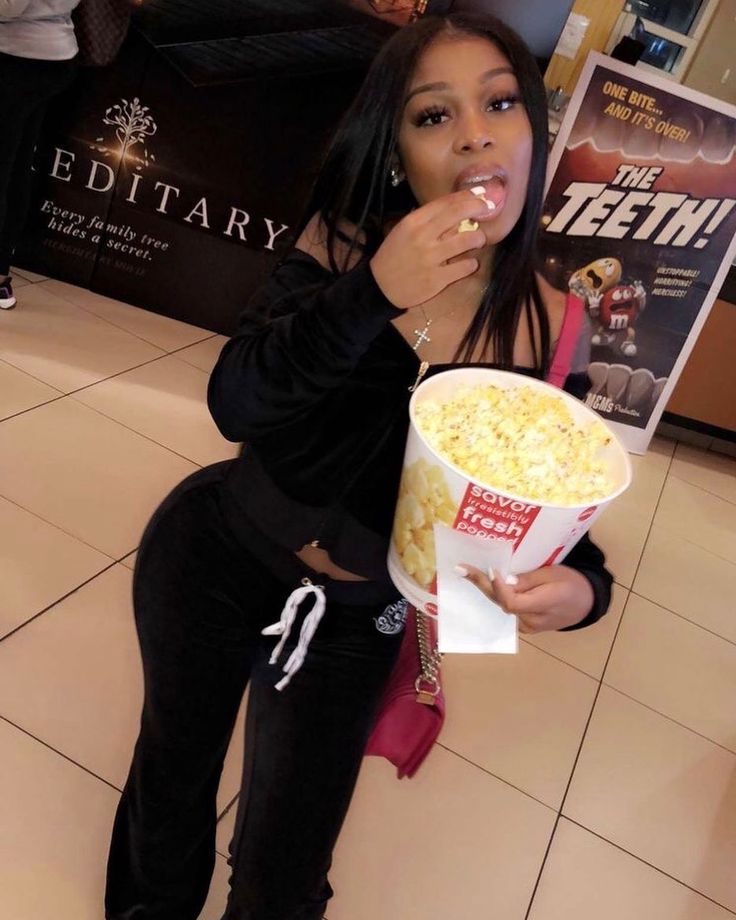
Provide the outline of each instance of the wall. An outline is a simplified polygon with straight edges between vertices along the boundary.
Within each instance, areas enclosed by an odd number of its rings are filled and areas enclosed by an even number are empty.
[[[580,48],[574,60],[556,54],[552,56],[545,75],[545,83],[550,90],[560,86],[568,95],[572,92],[589,51],[603,51],[617,18],[622,10],[624,0],[575,0],[571,12],[588,17],[590,23]]]
[[[683,82],[683,84],[736,105],[736,0],[721,0]]]
[[[724,429],[736,432],[736,364],[734,360],[734,346],[736,342],[736,305],[717,298],[666,407],[666,411]]]

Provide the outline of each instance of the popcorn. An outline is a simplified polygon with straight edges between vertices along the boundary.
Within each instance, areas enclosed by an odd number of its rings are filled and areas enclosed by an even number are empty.
[[[419,401],[415,410],[416,427],[434,450],[474,480],[532,501],[566,506],[595,503],[605,498],[613,487],[606,465],[598,455],[599,449],[611,442],[611,436],[601,421],[582,426],[575,421],[562,398],[525,386],[506,389],[495,385],[461,386],[451,399],[442,403],[432,400]]]
[[[471,219],[464,219],[460,222],[457,233],[472,232],[478,230],[480,224],[476,221]]]
[[[402,477],[394,523],[393,539],[400,559],[407,573],[426,589],[435,578],[436,568],[433,528],[435,522],[452,526],[455,515],[455,507],[441,467],[437,465],[430,465],[425,459],[420,459],[406,468]]]

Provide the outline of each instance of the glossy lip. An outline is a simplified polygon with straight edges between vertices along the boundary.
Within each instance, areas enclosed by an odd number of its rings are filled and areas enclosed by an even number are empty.
[[[494,179],[499,179],[504,186],[507,184],[507,173],[503,168],[495,164],[491,164],[486,166],[476,165],[467,167],[458,174],[453,185],[453,191],[459,191],[466,187],[470,188],[475,185],[479,185],[484,184]]]

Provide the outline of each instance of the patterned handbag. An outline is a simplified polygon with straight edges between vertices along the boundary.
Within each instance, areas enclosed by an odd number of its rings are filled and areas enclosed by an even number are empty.
[[[435,619],[409,605],[404,636],[397,663],[389,679],[365,753],[386,758],[397,767],[398,778],[412,777],[429,754],[441,730],[445,715],[445,702],[440,681],[440,654],[437,649]]]
[[[133,0],[81,0],[72,14],[79,51],[77,60],[81,65],[98,67],[110,64],[116,56],[124,40],[128,30],[133,6]]]

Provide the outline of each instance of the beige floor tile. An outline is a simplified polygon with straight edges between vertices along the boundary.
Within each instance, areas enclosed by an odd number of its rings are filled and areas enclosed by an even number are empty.
[[[337,849],[335,864],[330,879],[338,895],[327,912],[335,920],[443,920],[450,917],[496,916],[515,920],[523,917],[554,821],[555,813],[437,746],[414,779],[397,781],[395,768],[380,758],[366,757],[356,795]],[[235,825],[237,803],[217,825],[217,852],[226,857]],[[487,905],[477,914],[478,904]]]
[[[131,601],[131,571],[116,565],[0,644],[0,714],[121,789],[126,778],[139,723],[142,700],[142,672]],[[241,710],[225,765],[218,795],[218,814],[231,802],[239,789],[243,746],[243,714]]]
[[[596,679],[600,679],[618,627],[629,592],[618,584],[614,584],[611,603],[608,613],[597,623],[583,629],[570,632],[547,632],[534,635],[520,637],[523,642],[527,642],[583,671]]]
[[[130,602],[131,573],[123,567],[114,566],[0,644],[0,714],[120,789],[124,784],[138,727],[142,697],[142,673]]]
[[[604,678],[605,683],[736,753],[736,708],[725,701],[736,701],[736,646],[719,637],[644,599],[631,594]]]
[[[630,588],[635,576],[651,524],[651,513],[641,511],[624,496],[615,501],[604,513],[591,530],[591,537],[605,553],[607,566],[619,585]]]
[[[392,766],[376,758],[366,758],[354,801],[337,848],[331,880],[337,896],[327,909],[331,920],[431,920],[496,917],[505,920],[523,920],[553,826],[554,812],[442,749],[438,747],[412,780],[398,781]]]
[[[626,587],[631,587],[651,522],[665,482],[675,442],[656,436],[652,441],[648,453],[642,456],[631,455],[633,474],[631,487],[609,507],[592,529],[591,535],[595,542],[599,544],[606,554],[608,566],[614,575],[616,582]]]
[[[668,477],[654,520],[655,525],[671,535],[679,536],[720,557],[736,563],[736,505],[674,477]]]
[[[176,453],[202,466],[236,456],[240,447],[224,439],[217,429],[207,408],[206,395],[208,377],[204,372],[174,357],[169,356],[97,384],[74,394],[73,398],[149,438]]]
[[[218,798],[218,815],[222,814],[231,803],[240,790],[242,777],[244,753],[245,712],[247,704],[247,692],[239,710],[229,748],[224,763]]]
[[[33,377],[7,363],[0,361],[0,420],[24,411],[60,396],[62,392],[37,380]]]
[[[16,290],[24,286],[31,284],[32,282],[22,276],[23,275],[18,274],[16,270],[11,270],[12,284],[14,289]]]
[[[733,920],[732,914],[646,864],[563,818],[558,825],[528,920]]]
[[[176,357],[204,371],[209,375],[212,371],[223,348],[228,339],[221,335],[216,335],[210,338],[177,352]]]
[[[0,493],[25,508],[113,558],[120,558],[138,545],[143,529],[155,508],[174,485],[196,469],[194,465],[68,397],[0,424],[0,456],[1,460]]]
[[[0,915],[11,920],[101,920],[106,853],[118,794],[108,786],[4,721],[0,720],[0,812],[2,819],[0,838]]]
[[[14,277],[17,275],[30,282],[34,283],[47,280],[47,276],[44,276],[24,268],[23,269],[11,267],[11,273]]]
[[[678,443],[672,465],[670,475],[690,483],[717,495],[736,504],[736,457],[731,457]]]
[[[443,680],[448,707],[447,718],[440,740],[441,744],[553,808],[559,807],[571,774],[597,688],[597,682],[579,671],[529,645],[522,644],[518,655],[446,655],[443,661]]]
[[[117,792],[0,719],[0,807],[3,817],[3,832],[0,836],[0,915],[8,920],[101,920],[105,865],[111,827],[118,797]],[[226,904],[230,871],[224,859],[217,856],[208,899],[198,920],[220,920]]]
[[[736,563],[719,557],[679,536],[672,535],[655,524],[648,539],[634,586],[635,592],[671,610],[731,641],[736,643],[736,617],[734,613],[734,595],[736,591]]]
[[[736,773],[736,756],[605,686],[601,690],[565,805],[564,815],[733,911],[736,907]]]
[[[672,461],[672,457],[676,446],[674,441],[664,438],[655,436],[650,443],[647,453],[643,455],[630,455],[633,469],[632,484],[624,495],[622,500],[637,508],[643,513],[653,514]]]
[[[217,854],[213,876],[207,901],[204,906],[198,920],[221,920],[225,909],[228,895],[230,870],[225,859]],[[704,918],[704,920],[711,920],[711,918]]]
[[[0,498],[0,531],[3,547],[0,556],[0,581],[2,596],[0,603],[0,637],[5,635],[111,564],[111,559],[12,503]]]
[[[219,855],[225,858],[228,856],[228,848],[234,832],[236,812],[238,803],[236,801],[228,812],[219,820],[216,833],[216,850]]]
[[[126,556],[120,560],[120,563],[131,570],[134,570],[137,557],[138,553],[137,550],[132,553]]]
[[[33,284],[21,289],[18,297],[19,307],[3,320],[3,333],[0,339],[0,358],[45,383],[65,392],[89,385],[112,375],[142,364],[162,355],[161,350],[53,294],[42,286]]]
[[[122,329],[127,331],[168,352],[191,344],[212,335],[211,331],[112,299],[84,288],[54,280],[44,281],[41,287]]]

